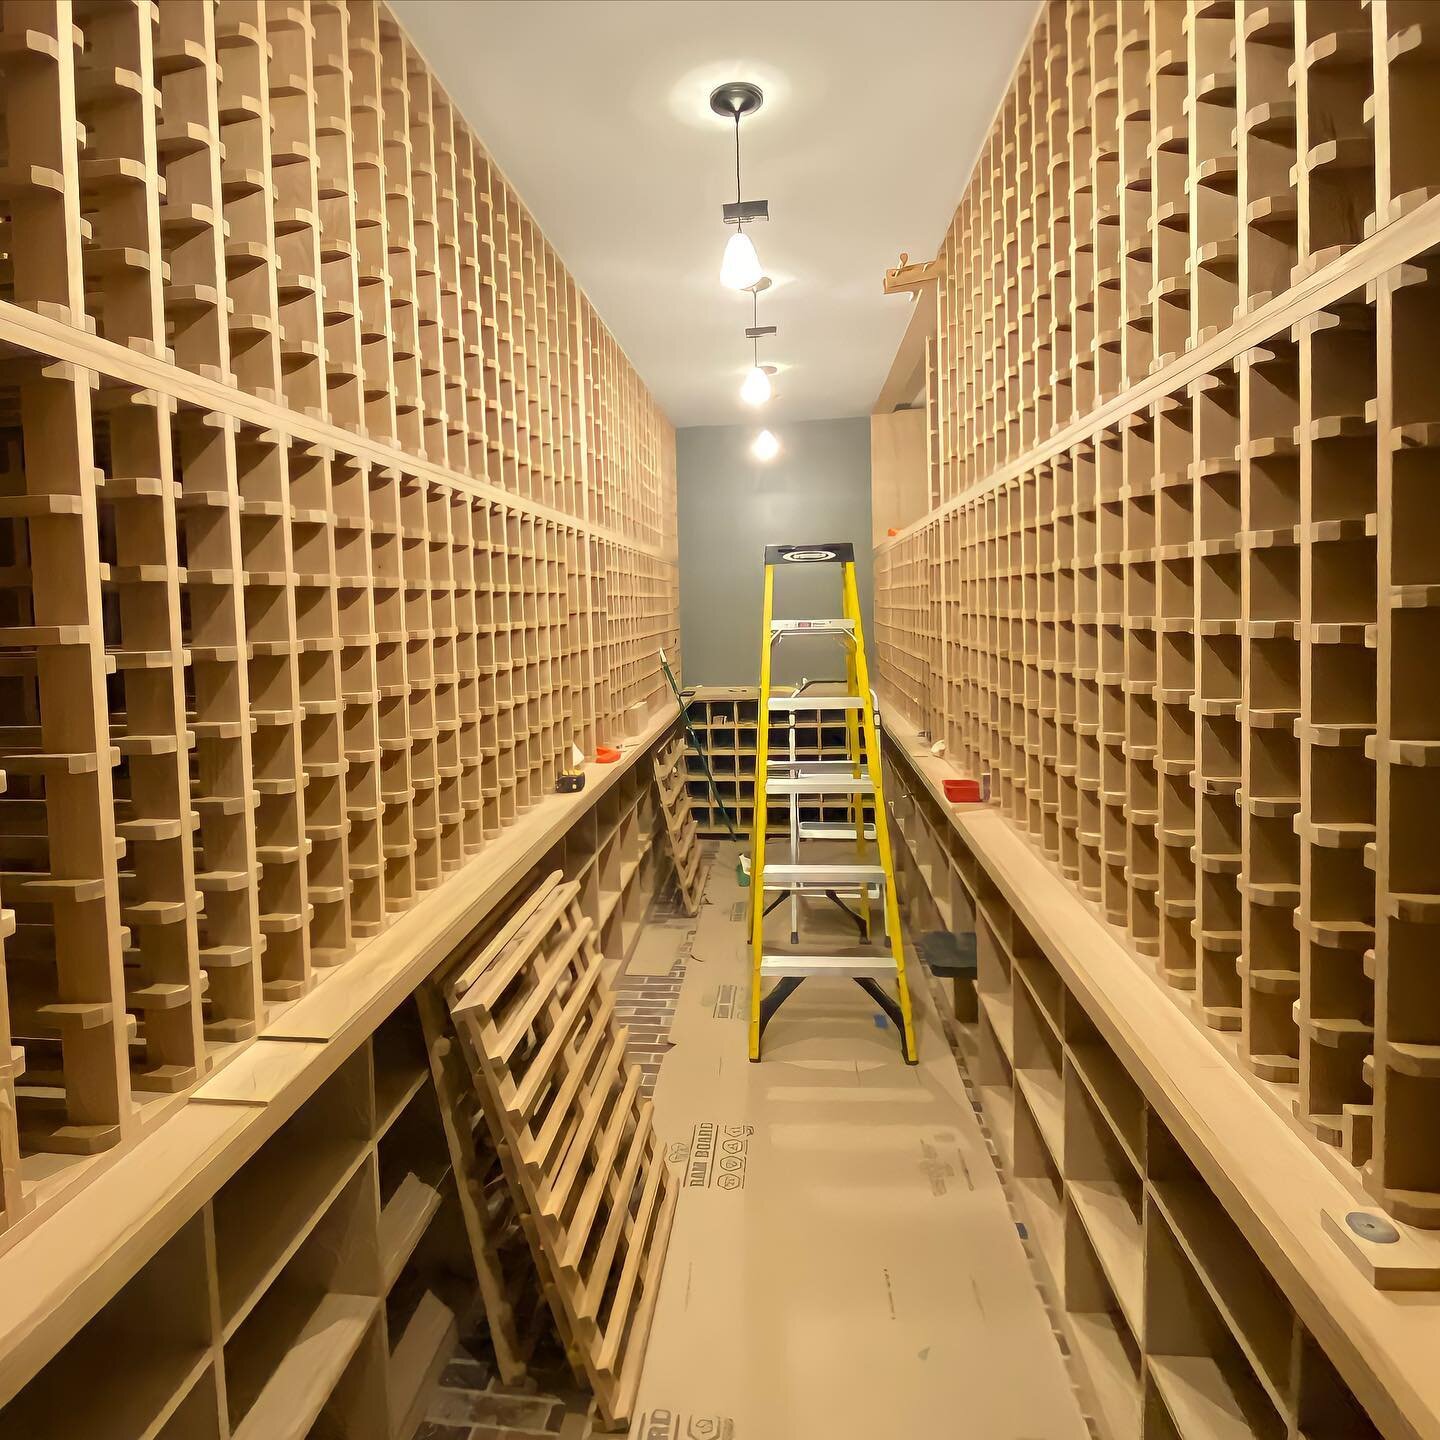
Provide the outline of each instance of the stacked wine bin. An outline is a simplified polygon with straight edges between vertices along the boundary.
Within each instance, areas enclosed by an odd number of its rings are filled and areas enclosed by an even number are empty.
[[[674,431],[534,221],[384,6],[365,0],[165,0],[165,4],[0,0],[0,770],[0,1250],[35,1233],[116,1156],[181,1112],[186,1097],[478,855],[505,855],[510,829],[552,791],[573,754],[647,732],[667,691],[657,651],[678,659]],[[333,1372],[309,1373],[317,1435],[408,1434],[414,1374],[393,1289],[410,1262],[384,1233],[405,1173],[433,1178],[434,1098],[419,1069],[391,1080],[389,1028],[364,1044],[288,1124],[115,1298],[0,1419],[0,1434],[150,1436],[307,1433],[266,1410],[265,1393],[313,1325],[345,1346]],[[632,944],[655,873],[653,787],[628,776],[587,810],[565,853],[612,958]],[[242,1194],[253,1166],[314,1168],[281,1218],[264,1226]],[[389,1305],[392,1384],[364,1356],[385,1343]],[[317,1294],[345,1297],[336,1327],[311,1304]],[[424,1353],[433,1358],[444,1326],[430,1309]],[[414,1254],[443,1245],[419,1225]],[[346,1153],[311,1152],[311,1130]],[[26,1378],[7,1365],[0,1398]]]
[[[1434,835],[1440,768],[1440,690],[1432,657],[1440,632],[1440,396],[1432,351],[1440,317],[1440,11],[1408,0],[1094,0],[1044,6],[942,247],[927,389],[930,513],[876,549],[876,624],[883,698],[912,743],[942,742],[957,774],[990,776],[995,804],[1252,1078],[1255,1090],[1302,1128],[1324,1163],[1431,1258],[1440,1223],[1440,858]],[[982,904],[979,1045],[987,1108],[1022,1190],[1046,1189],[1034,1226],[1060,1289],[1110,1313],[1132,1367],[1177,1296],[1218,1286],[1203,1255],[1225,1217],[1170,1211],[1154,1179],[1184,1166],[1061,991],[1007,913]],[[1272,1366],[1238,1335],[1271,1405],[1251,1434],[1370,1435],[1369,1423],[1307,1420],[1305,1372]],[[1151,1363],[1141,1404],[1116,1409],[1111,1434],[1226,1435],[1189,1416]],[[1107,1218],[1089,1224],[1070,1180],[1118,1186],[1125,1273],[1106,1265]],[[984,891],[983,859],[961,847],[961,889]],[[1264,1273],[1233,1277],[1282,1315]],[[1221,1367],[1244,1390],[1240,1365]]]
[[[705,754],[686,744],[684,773],[688,798],[701,837],[728,838],[726,815],[740,836],[748,836],[754,824],[759,695],[757,687],[699,687],[686,698],[689,729]],[[808,761],[848,759],[846,726],[818,708],[796,710],[770,722],[768,743],[772,757],[789,755],[790,727],[787,717],[793,712],[797,758]],[[846,804],[817,802],[800,806],[799,817],[803,823],[850,824],[852,818]],[[767,814],[767,833],[788,834],[790,822],[789,802],[771,800]],[[714,786],[705,772],[707,761]]]

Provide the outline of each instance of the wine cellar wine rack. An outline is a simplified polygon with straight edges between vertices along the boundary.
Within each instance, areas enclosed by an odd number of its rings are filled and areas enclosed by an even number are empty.
[[[901,753],[888,749],[885,788],[895,814],[896,858],[905,907],[901,918],[912,936],[937,927],[975,933],[978,971],[959,1031],[961,1048],[1042,1284],[1070,1350],[1089,1414],[1106,1440],[1199,1440],[1203,1437],[1339,1437],[1378,1440],[1382,1434],[1337,1369],[1080,1000]]]
[[[7,912],[0,1004],[0,1232],[55,1192],[73,1165],[123,1144],[398,916],[489,846],[549,792],[576,744],[587,754],[642,730],[665,691],[657,650],[678,656],[673,430],[551,245],[385,7],[366,0],[3,1],[0,5],[0,698],[0,890]]]
[[[704,757],[687,745],[684,772],[689,806],[702,837],[719,838],[730,834],[725,814],[740,836],[747,836],[754,825],[754,791],[758,733],[759,692],[757,687],[700,687],[685,698],[690,730],[704,750]],[[842,760],[848,758],[846,728],[819,709],[793,711],[796,756],[802,760]],[[804,823],[851,824],[849,807],[817,797],[815,803],[800,806],[799,816]],[[772,755],[789,755],[791,726],[785,718],[771,720],[768,741]],[[787,801],[770,803],[767,819],[767,833],[789,833],[790,813]],[[713,782],[706,775],[707,762]]]
[[[1407,0],[1093,0],[1045,6],[942,247],[929,378],[930,512],[877,550],[877,628],[884,695],[967,774],[991,774],[997,803],[1209,1028],[1234,1035],[1244,1065],[1397,1222],[1440,1227],[1440,994],[1433,959],[1440,894],[1433,839],[1440,709],[1429,658],[1440,612],[1440,395],[1431,355],[1440,301],[1440,158],[1432,125],[1440,75],[1440,13]]]

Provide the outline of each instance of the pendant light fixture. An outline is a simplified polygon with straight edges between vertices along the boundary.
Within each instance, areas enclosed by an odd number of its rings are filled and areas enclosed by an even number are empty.
[[[740,398],[747,404],[757,407],[767,402],[772,396],[771,376],[775,373],[775,366],[761,366],[758,356],[758,340],[762,336],[776,333],[776,326],[760,327],[758,323],[758,295],[771,286],[770,278],[762,276],[749,288],[752,295],[752,326],[747,328],[746,336],[752,340],[753,352],[753,363],[747,374],[740,390]]]
[[[772,386],[765,367],[761,367],[757,364],[748,371],[740,391],[740,396],[747,404],[757,407],[768,401],[772,395]]]
[[[742,116],[757,112],[763,102],[763,95],[758,87],[747,82],[731,82],[717,88],[710,96],[711,109],[717,114],[734,121],[736,158],[736,201],[723,207],[724,222],[735,225],[735,233],[729,238],[723,255],[720,278],[723,285],[734,290],[748,290],[762,278],[763,272],[755,246],[742,227],[748,222],[768,219],[768,201],[742,201],[740,158],[740,123]]]
[[[750,238],[738,227],[727,243],[722,259],[721,282],[725,287],[734,290],[746,290],[762,273],[758,254]]]
[[[780,446],[777,438],[767,429],[759,432],[750,446],[752,457],[763,462],[768,462],[774,459],[779,452]]]

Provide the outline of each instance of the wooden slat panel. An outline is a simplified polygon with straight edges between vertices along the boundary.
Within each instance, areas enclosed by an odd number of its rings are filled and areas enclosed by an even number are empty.
[[[560,1325],[609,1422],[629,1419],[677,1191],[653,1128],[650,1101],[640,1102],[639,1071],[624,1061],[625,1030],[617,1025],[594,930],[582,910],[578,883],[562,883],[557,872],[534,889],[505,927],[463,969],[464,989],[451,980],[451,1009],[487,1112],[495,1124],[533,1234],[535,1257]]]

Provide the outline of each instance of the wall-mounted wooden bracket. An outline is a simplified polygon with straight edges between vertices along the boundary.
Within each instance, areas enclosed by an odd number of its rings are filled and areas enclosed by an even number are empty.
[[[940,257],[924,262],[910,263],[908,252],[901,252],[898,265],[884,272],[882,283],[884,293],[888,295],[901,293],[918,294],[923,287],[938,279],[943,272],[943,261]]]

